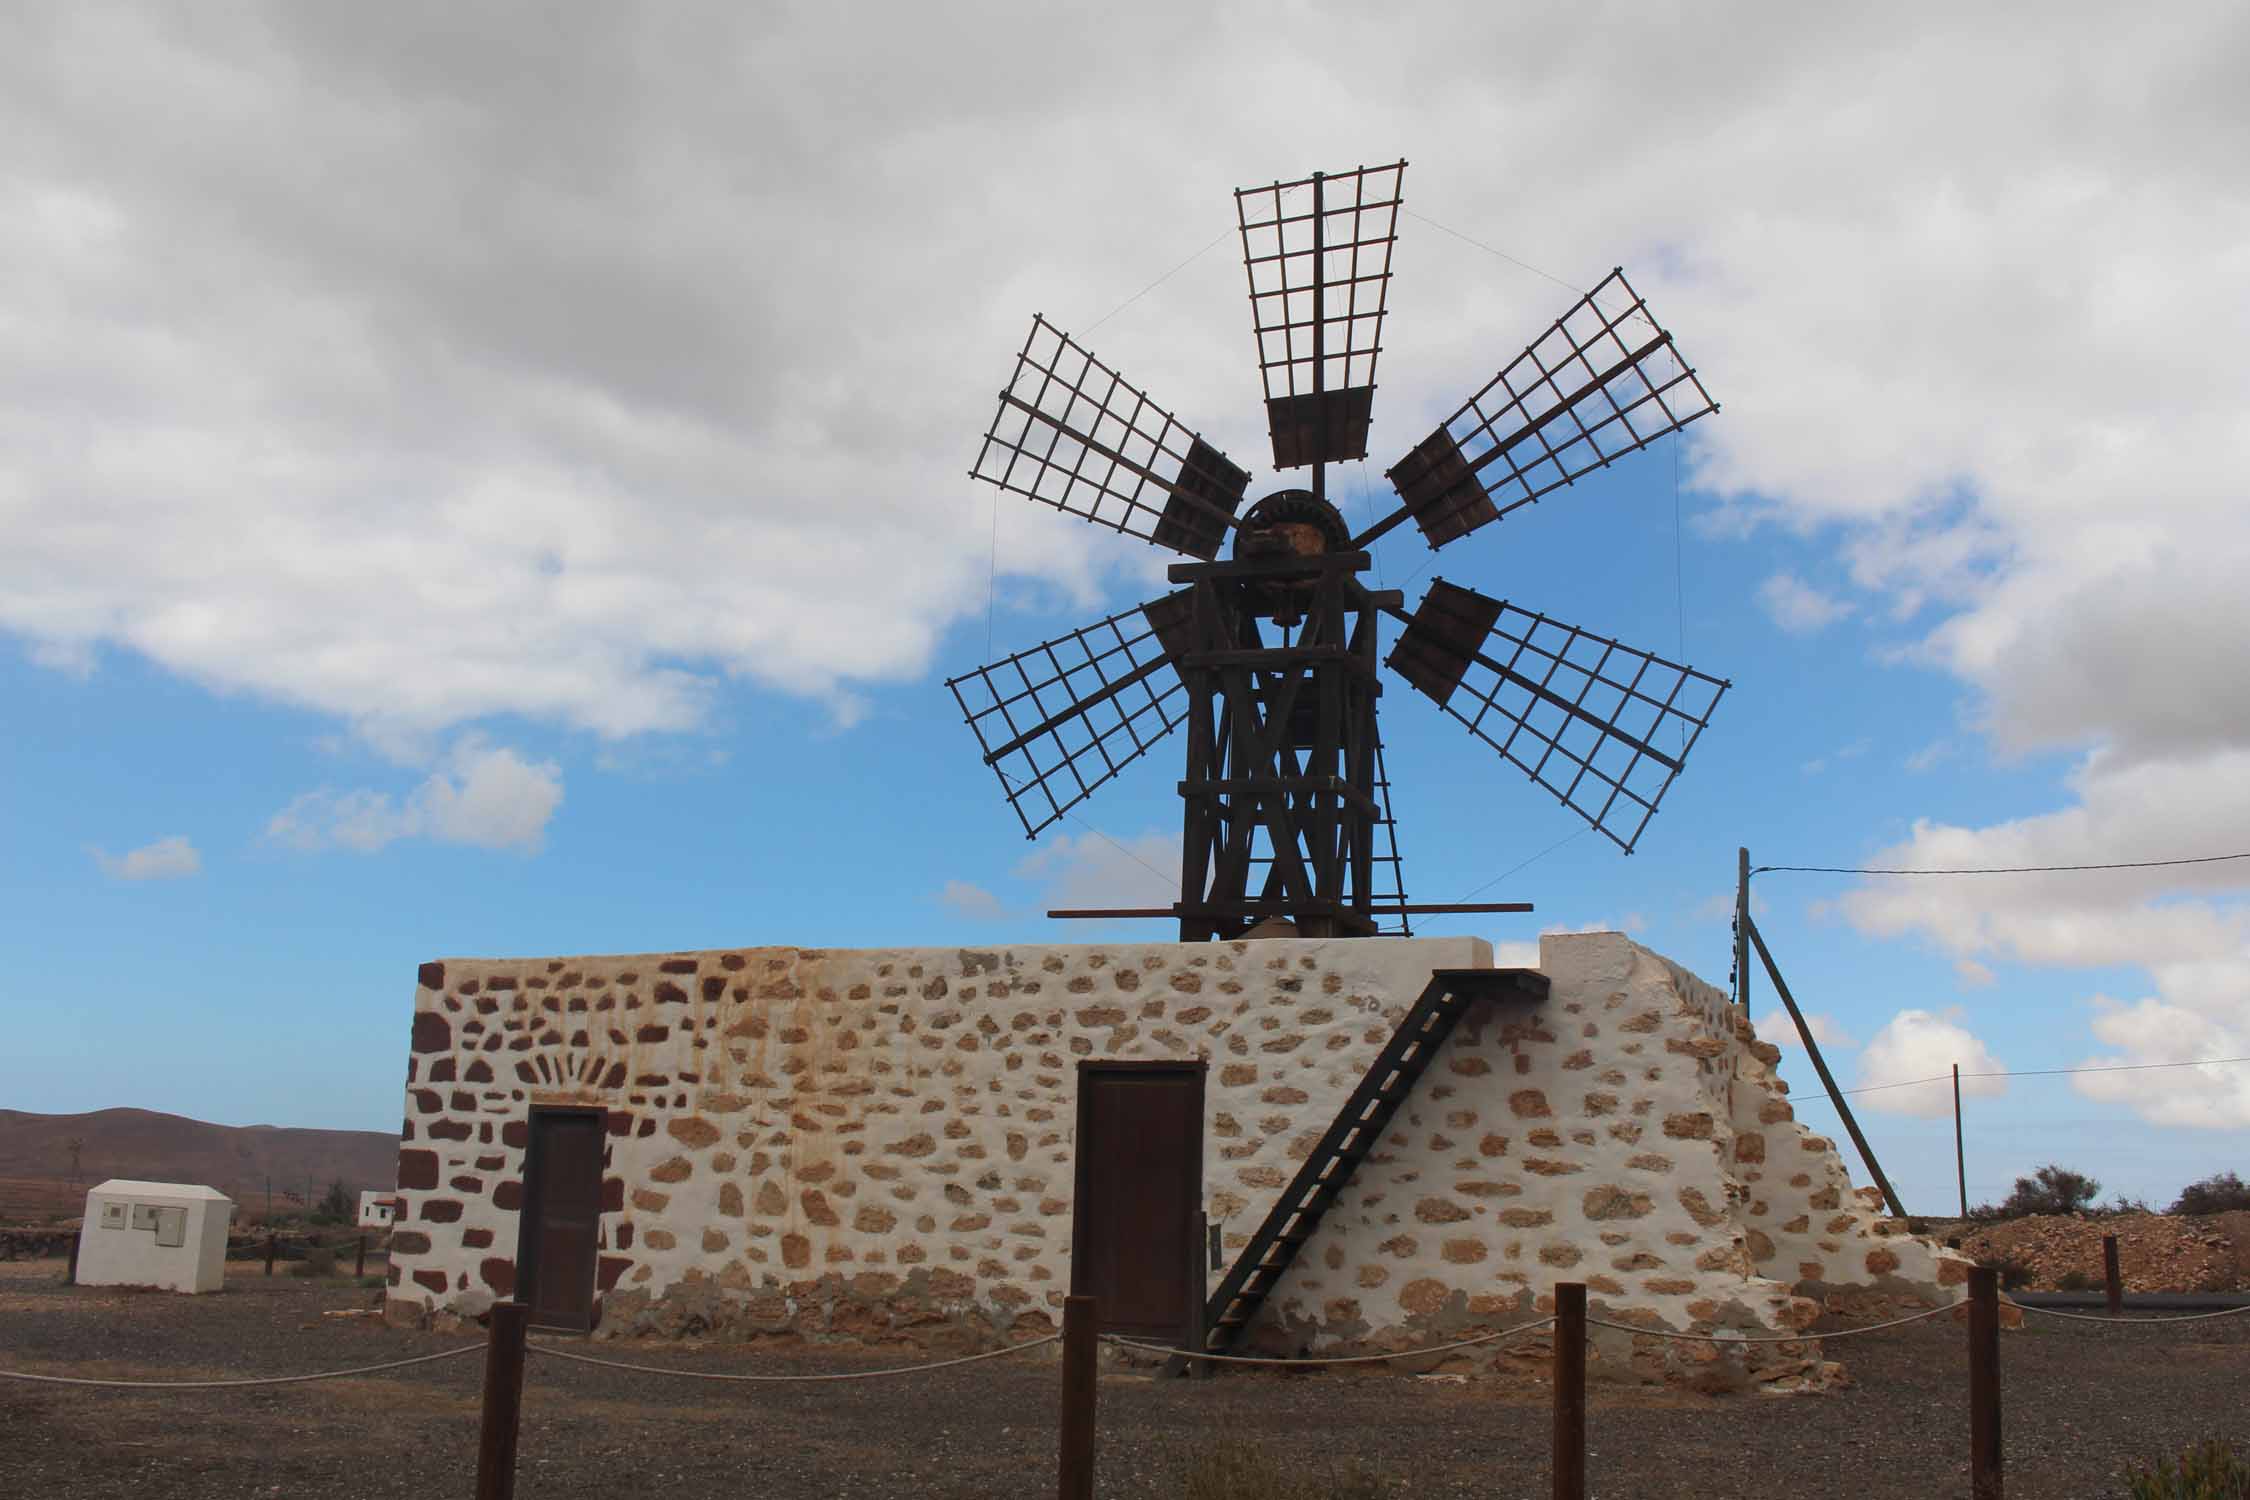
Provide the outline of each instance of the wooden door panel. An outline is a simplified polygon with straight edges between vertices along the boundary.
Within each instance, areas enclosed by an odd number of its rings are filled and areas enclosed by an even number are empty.
[[[1081,1068],[1072,1261],[1072,1291],[1097,1298],[1099,1321],[1104,1330],[1176,1339],[1184,1336],[1204,1293],[1197,1252],[1197,1222],[1201,1204],[1203,1070],[1197,1065],[1089,1066]]]
[[[532,1116],[532,1142],[528,1163],[530,1175],[518,1233],[528,1242],[529,1304],[532,1322],[541,1326],[586,1330],[591,1327],[599,1225],[604,1134],[602,1116],[590,1113],[535,1111]]]

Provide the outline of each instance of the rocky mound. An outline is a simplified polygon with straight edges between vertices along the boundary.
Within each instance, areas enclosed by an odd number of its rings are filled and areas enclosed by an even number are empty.
[[[1984,1264],[2012,1263],[2030,1272],[2024,1287],[2031,1290],[2099,1289],[2103,1276],[2103,1236],[2115,1233],[2119,1241],[2121,1272],[2126,1290],[2133,1292],[2230,1292],[2250,1290],[2250,1211],[2198,1217],[2148,1215],[2033,1217],[1992,1224],[1957,1223],[1941,1236]]]

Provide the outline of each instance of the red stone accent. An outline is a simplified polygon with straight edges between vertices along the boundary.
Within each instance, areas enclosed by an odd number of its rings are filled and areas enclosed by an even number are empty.
[[[604,1179],[602,1184],[601,1207],[603,1212],[621,1212],[624,1205],[625,1186],[622,1178],[610,1177]]]
[[[473,995],[479,992],[480,984],[478,980],[468,979],[457,986],[457,992],[461,995],[466,996]]]
[[[463,1081],[471,1083],[480,1083],[491,1082],[494,1076],[488,1063],[481,1059],[473,1059],[463,1074]]]
[[[528,1122],[521,1120],[513,1120],[504,1123],[501,1134],[502,1144],[512,1148],[522,1149],[528,1145]]]
[[[516,1074],[518,1081],[529,1084],[535,1084],[541,1081],[538,1072],[529,1060],[516,1062]],[[528,1044],[529,1039],[522,1039]]]
[[[411,1051],[418,1053],[448,1052],[452,1044],[451,1024],[441,1014],[418,1010],[413,1019],[411,1037]]]
[[[717,976],[708,976],[701,981],[702,998],[707,1002],[716,1002],[722,997],[725,987],[724,979]]]
[[[442,990],[445,982],[445,966],[443,962],[434,961],[420,964],[418,970],[418,983],[420,987],[432,990]]]
[[[634,1133],[637,1138],[645,1138],[654,1135],[657,1127],[654,1119],[643,1119],[639,1123]]]
[[[456,1079],[456,1064],[452,1057],[440,1057],[432,1060],[426,1075],[427,1081],[431,1083],[450,1082]],[[410,1059],[410,1070],[414,1060]]]
[[[480,1155],[475,1160],[474,1164],[477,1170],[484,1172],[493,1172],[498,1170],[506,1164],[506,1158],[502,1155]]]
[[[515,1211],[520,1209],[522,1197],[522,1185],[520,1179],[510,1179],[500,1182],[495,1186],[492,1196],[492,1200],[495,1207],[505,1211]]]
[[[419,1270],[413,1273],[413,1279],[417,1284],[434,1293],[442,1295],[449,1289],[447,1279],[443,1271]]]
[[[411,1119],[403,1119],[401,1129],[401,1140],[413,1140],[416,1136],[416,1125]]]
[[[431,1139],[442,1140],[466,1141],[472,1133],[470,1125],[464,1122],[443,1119],[430,1123],[427,1134]]]
[[[660,1043],[667,1039],[670,1033],[669,1026],[657,1024],[642,1025],[635,1033],[635,1041],[641,1043]]]
[[[437,1223],[457,1222],[461,1218],[464,1205],[456,1199],[427,1199],[420,1204],[419,1217],[425,1221]]]
[[[597,1289],[605,1292],[613,1288],[621,1275],[632,1263],[631,1258],[619,1256],[600,1256],[598,1262]]]
[[[635,1231],[634,1225],[630,1222],[626,1222],[619,1225],[616,1230],[615,1243],[619,1249],[629,1249],[633,1243]]]
[[[697,962],[692,959],[672,959],[661,962],[659,966],[660,972],[671,974],[694,974],[697,969]]]
[[[657,1073],[637,1075],[633,1080],[636,1087],[649,1088],[662,1088],[668,1086],[671,1081],[669,1075]]]
[[[659,982],[654,988],[653,997],[656,1002],[662,1004],[686,1004],[689,998],[685,990],[669,980]]]
[[[444,1108],[441,1096],[435,1089],[419,1088],[413,1090],[414,1105],[418,1112],[427,1114],[440,1112]]]
[[[479,1273],[482,1280],[497,1296],[505,1298],[513,1294],[515,1283],[515,1268],[512,1261],[496,1257],[487,1257],[480,1261]]]
[[[476,1099],[474,1094],[468,1091],[456,1089],[451,1094],[448,1107],[455,1111],[472,1112],[476,1107]]]
[[[721,956],[720,961],[723,968],[729,971],[739,971],[745,967],[746,960],[739,954],[729,953]]]
[[[482,1178],[470,1175],[457,1175],[449,1179],[448,1186],[454,1190],[474,1195],[480,1194],[485,1190]]]
[[[390,1244],[390,1251],[393,1256],[414,1256],[427,1253],[431,1247],[430,1237],[418,1231],[400,1230],[393,1233]]]
[[[612,1110],[607,1113],[606,1123],[608,1134],[613,1137],[623,1137],[629,1133],[633,1122],[632,1114],[622,1111]]]
[[[401,1149],[399,1156],[397,1187],[402,1190],[426,1190],[436,1188],[439,1178],[439,1158],[433,1150],[417,1149]]]
[[[512,991],[516,989],[518,984],[517,979],[511,976],[498,976],[491,979],[488,987],[494,991]]]
[[[487,1228],[473,1227],[463,1231],[462,1243],[465,1248],[474,1249],[489,1248],[494,1242],[494,1232]]]

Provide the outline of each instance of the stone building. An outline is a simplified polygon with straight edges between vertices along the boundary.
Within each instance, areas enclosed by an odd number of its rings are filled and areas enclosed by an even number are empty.
[[[415,997],[389,1300],[394,1319],[475,1313],[515,1290],[528,1147],[537,1118],[557,1126],[547,1163],[583,1156],[589,1183],[576,1230],[521,1263],[542,1287],[583,1278],[596,1334],[703,1330],[964,1347],[1051,1331],[1070,1275],[1078,1063],[1203,1061],[1202,1206],[1230,1255],[1239,1253],[1436,970],[1490,967],[1482,941],[1425,938],[852,951],[781,948],[571,959],[449,960],[422,965]],[[1545,937],[1546,999],[1532,1006],[1471,1005],[1257,1316],[1250,1348],[1321,1353],[1409,1348],[1519,1321],[1545,1305],[1553,1281],[1584,1280],[1596,1315],[1675,1330],[1788,1334],[1835,1310],[1906,1310],[1956,1299],[1967,1264],[1883,1217],[1872,1189],[1853,1190],[1832,1142],[1796,1123],[1770,1047],[1713,987],[1615,933]],[[1812,1343],[1734,1351],[1616,1335],[1596,1340],[1595,1369],[1653,1377],[1796,1379],[1819,1371]]]

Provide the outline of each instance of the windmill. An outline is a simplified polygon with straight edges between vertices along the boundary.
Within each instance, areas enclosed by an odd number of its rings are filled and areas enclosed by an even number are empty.
[[[1729,684],[1547,615],[1437,579],[1411,614],[1400,591],[1366,587],[1370,543],[1410,520],[1437,550],[1719,408],[1618,269],[1386,471],[1395,508],[1356,534],[1326,495],[1327,465],[1365,459],[1405,161],[1235,192],[1275,470],[1309,469],[1309,488],[1280,487],[1243,509],[1251,475],[1042,316],[1035,316],[971,477],[1190,558],[1167,569],[1178,590],[948,681],[1027,836],[1035,838],[1175,730],[1186,727],[1180,898],[1172,908],[1053,915],[1177,916],[1182,942],[1232,937],[1277,916],[1306,936],[1366,936],[1422,911],[1525,910],[1520,904],[1414,906],[1405,898],[1377,717],[1380,620],[1403,626],[1384,665],[1629,854]]]

